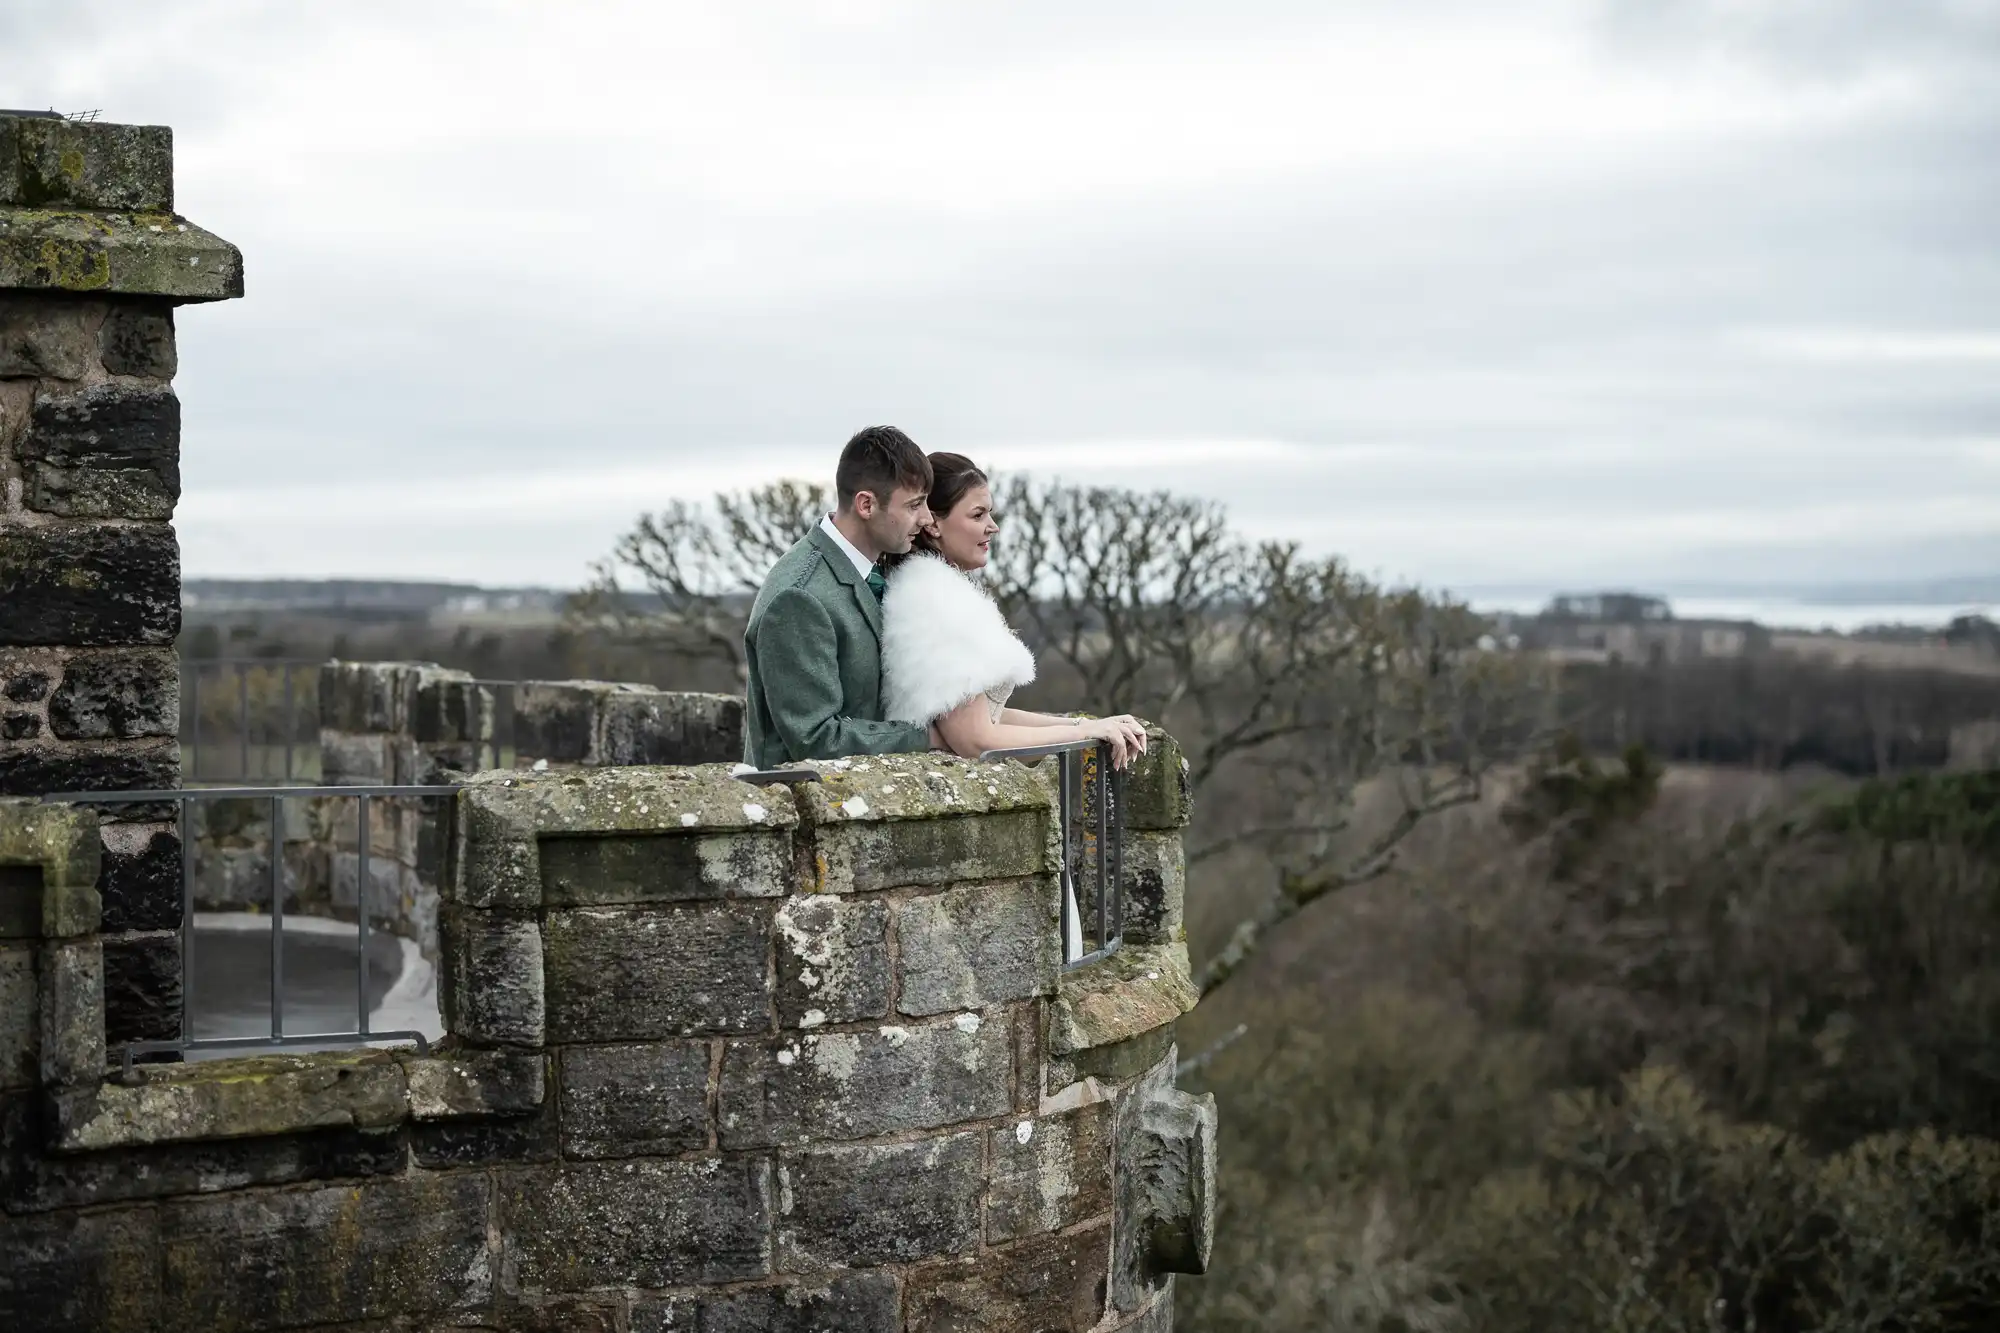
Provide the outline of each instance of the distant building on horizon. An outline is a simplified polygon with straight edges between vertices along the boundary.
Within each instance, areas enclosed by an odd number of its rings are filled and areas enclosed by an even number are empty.
[[[1626,623],[1649,623],[1673,620],[1670,603],[1662,597],[1626,592],[1600,592],[1587,594],[1558,594],[1542,613],[1543,618]]]
[[[1543,611],[1531,617],[1507,617],[1501,632],[1518,636],[1522,647],[1565,660],[1667,664],[1709,659],[1739,658],[1767,653],[1771,645],[1770,630],[1750,620],[1676,619],[1666,598],[1626,591],[1602,591],[1593,593],[1556,595]]]

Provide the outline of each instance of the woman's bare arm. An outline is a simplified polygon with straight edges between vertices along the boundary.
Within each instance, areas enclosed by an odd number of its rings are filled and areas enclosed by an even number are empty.
[[[1043,728],[1076,724],[1077,719],[1012,708],[1003,708],[999,721],[1006,725],[1034,728]]]
[[[961,757],[975,759],[987,751],[1028,747],[1085,740],[1103,740],[1112,747],[1114,766],[1123,767],[1131,753],[1143,752],[1145,737],[1137,723],[1128,718],[1088,720],[1051,718],[1046,725],[1010,723],[1003,712],[1002,721],[993,721],[988,698],[977,694],[935,722],[948,750]]]

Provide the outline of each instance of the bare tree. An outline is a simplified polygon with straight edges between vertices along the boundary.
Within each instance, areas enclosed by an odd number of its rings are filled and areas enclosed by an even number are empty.
[[[693,658],[724,661],[742,681],[747,675],[742,634],[751,602],[773,562],[806,534],[830,508],[829,492],[818,483],[784,480],[745,491],[719,494],[706,506],[675,500],[656,513],[642,515],[632,530],[619,538],[610,555],[593,566],[593,580],[572,602],[571,619],[624,645],[658,649]],[[635,581],[644,592],[637,596],[631,589]]]
[[[1023,480],[1005,486],[999,507],[1006,523],[991,576],[1001,602],[1034,647],[1068,665],[1096,710],[1140,712],[1173,728],[1185,747],[1196,793],[1221,781],[1258,783],[1272,817],[1197,836],[1188,856],[1194,866],[1246,844],[1261,848],[1272,870],[1269,895],[1197,978],[1205,993],[1236,971],[1273,927],[1325,895],[1388,871],[1404,838],[1427,816],[1479,798],[1486,769],[1531,739],[1535,691],[1518,658],[1483,650],[1484,620],[1454,600],[1378,585],[1336,558],[1308,559],[1294,543],[1248,543],[1231,531],[1219,505],[1166,494]],[[1394,788],[1399,811],[1357,845],[1349,838],[1357,788],[1378,781]]]
[[[1004,611],[1040,654],[1054,656],[1075,675],[1085,700],[1096,710],[1164,717],[1179,702],[1185,687],[1160,645],[1186,645],[1181,657],[1206,659],[1220,644],[1224,613],[1240,587],[1243,552],[1219,505],[1166,493],[1042,483],[1021,476],[1004,484],[995,506],[1005,526],[986,577]]]

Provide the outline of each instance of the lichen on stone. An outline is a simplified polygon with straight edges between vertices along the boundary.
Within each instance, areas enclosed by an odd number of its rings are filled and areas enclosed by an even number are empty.
[[[1124,1041],[1172,1023],[1193,1009],[1200,998],[1190,976],[1185,943],[1148,946],[1129,945],[1096,962],[1064,972],[1050,1010],[1049,1039],[1051,1054],[1063,1055]]]
[[[497,771],[475,775],[461,799],[478,824],[468,824],[468,839],[491,836],[526,837],[551,834],[664,833],[793,828],[798,822],[797,806],[789,790],[781,786],[757,786],[739,781],[723,763],[697,766],[618,767],[537,774]]]
[[[843,760],[810,762],[801,766],[817,773],[817,781],[798,785],[802,816],[811,824],[832,824],[858,820],[891,821],[1048,808],[1053,804],[1047,785],[1036,770],[1013,762],[981,763],[933,753],[874,756],[865,764]]]

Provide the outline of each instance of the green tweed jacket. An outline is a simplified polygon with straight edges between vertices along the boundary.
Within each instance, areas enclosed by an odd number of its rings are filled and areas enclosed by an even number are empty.
[[[927,750],[929,743],[927,727],[882,720],[881,651],[882,612],[878,600],[849,558],[818,525],[775,564],[755,599],[745,633],[748,669],[744,762],[767,770],[800,760]]]

